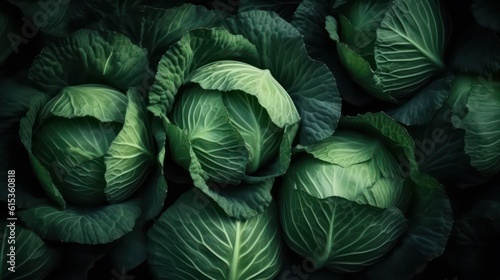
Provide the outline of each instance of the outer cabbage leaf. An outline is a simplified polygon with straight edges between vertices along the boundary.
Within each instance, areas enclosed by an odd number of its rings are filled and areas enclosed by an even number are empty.
[[[171,110],[174,103],[174,99],[185,79],[190,73],[199,67],[208,63],[221,60],[235,60],[250,63],[257,60],[258,55],[254,45],[241,36],[235,36],[231,34],[223,28],[214,28],[210,29],[202,29],[189,32],[185,35],[164,54],[158,65],[158,69],[154,82],[149,91],[149,110],[157,116],[163,115],[166,116]]]
[[[55,204],[61,208],[66,208],[66,203],[63,197],[54,184],[51,176],[49,172],[33,154],[32,147],[32,143],[33,131],[36,119],[38,113],[48,101],[49,97],[45,95],[38,95],[30,101],[29,109],[24,117],[21,119],[19,132],[21,140],[27,152],[33,170],[40,183],[44,190],[47,197],[51,199]]]
[[[375,279],[385,279],[393,277],[400,279],[410,279],[416,275],[420,270],[424,266],[430,261],[442,255],[449,238],[453,223],[451,205],[443,189],[435,179],[426,175],[414,173],[411,177],[415,185],[413,197],[409,208],[406,212],[406,216],[409,222],[409,230],[403,235],[395,248],[381,260],[363,272],[364,278]]]
[[[338,39],[337,24],[335,18],[328,16],[331,9],[331,0],[304,0],[298,7],[290,23],[301,33],[304,38],[307,50],[310,56],[326,64],[336,79],[338,89],[343,100],[348,102],[357,106],[362,106],[375,101],[370,95],[364,94],[360,86],[352,81],[349,75],[336,54],[336,47],[335,43]],[[335,1],[335,4],[343,2],[341,1]],[[332,41],[328,36],[332,36]]]
[[[464,139],[465,131],[461,129],[457,129],[453,126],[451,121],[452,111],[448,105],[444,105],[442,109],[438,111],[432,120],[428,123],[410,128],[412,135],[415,140],[415,157],[421,171],[427,173],[449,188],[453,187],[464,188],[480,184],[485,181],[484,177],[470,165],[470,158],[466,155],[464,150],[465,144]]]
[[[0,223],[1,231],[1,248],[0,252],[2,256],[2,262],[0,265],[0,275],[3,280],[26,279],[32,279],[36,280],[43,279],[57,266],[61,256],[60,252],[55,249],[50,247],[36,234],[32,231],[21,226],[16,221],[15,232],[15,245],[8,242],[10,230],[7,226],[9,223],[3,221]],[[11,245],[15,247],[15,273],[7,270],[11,265],[8,264]]]
[[[500,85],[491,85],[480,83],[472,86],[467,102],[468,113],[463,119],[459,127],[466,130],[465,137],[465,151],[471,158],[471,164],[482,173],[486,176],[492,176],[500,170]]]
[[[96,28],[103,30],[110,30],[120,32],[131,38],[132,42],[148,50],[150,62],[150,65],[155,68],[161,57],[167,50],[172,45],[176,42],[188,31],[200,28],[210,28],[216,26],[224,17],[220,14],[213,11],[210,11],[203,7],[190,4],[185,4],[181,6],[167,10],[148,7],[142,7],[138,9],[132,9],[124,14],[113,15],[105,18],[96,25]]]
[[[57,0],[59,1],[44,1],[42,2],[34,0],[8,0],[19,8],[27,18],[30,24],[30,27],[35,33],[38,28],[47,34],[57,37],[61,37],[67,35],[71,28],[70,17],[72,13],[77,11],[78,5],[75,4],[76,1],[65,0],[65,1]]]
[[[299,140],[301,144],[307,145],[323,139],[331,135],[335,129],[340,115],[340,98],[334,77],[325,65],[309,58],[301,35],[295,28],[277,15],[270,12],[258,11],[243,12],[229,19],[225,24],[232,33],[242,35],[255,45],[259,54],[259,58],[250,64],[263,69],[268,69],[275,78],[292,98],[302,119],[299,129]],[[278,44],[281,48],[275,48]]]
[[[76,207],[70,206],[64,210],[59,210],[50,205],[38,205],[22,211],[17,213],[27,226],[35,231],[42,239],[85,244],[104,244],[109,243],[121,237],[132,230],[141,213],[138,200],[131,200],[127,202],[92,208],[86,207]]]
[[[276,206],[272,204],[266,211],[246,221],[240,221],[230,217],[202,193],[194,189],[181,196],[171,207],[166,210],[148,233],[148,243],[149,263],[156,278],[161,279],[272,279],[279,271],[282,265],[281,251],[283,246],[279,231]]]
[[[383,113],[369,114],[342,118],[338,128],[352,130],[385,139],[383,143],[395,156],[399,164],[401,174],[412,181],[414,186],[411,200],[405,214],[409,222],[409,229],[400,239],[398,245],[387,256],[366,272],[369,277],[375,277],[375,275],[384,275],[380,278],[394,277],[399,278],[410,278],[425,264],[443,253],[453,224],[451,205],[441,185],[433,178],[420,172],[415,157],[415,144],[406,130],[392,119]],[[407,255],[412,255],[415,257],[410,259]]]
[[[422,89],[410,100],[394,109],[388,112],[389,115],[399,122],[408,126],[425,124],[431,121],[437,112],[444,104],[449,95],[451,84],[453,77],[452,75],[432,81]]]
[[[460,75],[453,81],[451,95],[447,102],[452,108],[452,122],[454,127],[464,129],[465,131],[465,151],[470,157],[471,165],[485,176],[490,177],[495,174],[500,170],[500,147],[498,144],[500,141],[500,84],[497,78],[490,75],[489,77],[480,76],[476,77],[472,76]]]
[[[266,0],[241,0],[238,7],[238,12],[244,12],[254,10],[263,10],[272,11],[276,13],[281,17],[288,21],[291,19],[295,12],[295,11],[301,2],[300,0],[270,0],[272,1]]]
[[[58,40],[47,46],[41,54],[35,58],[28,77],[45,91],[44,92],[53,96],[59,93],[62,88],[73,85],[90,84],[97,84],[108,85],[125,93],[131,87],[138,87],[143,85],[148,73],[148,63],[145,50],[131,43],[129,39],[122,35],[115,33],[83,29],[65,38]]]

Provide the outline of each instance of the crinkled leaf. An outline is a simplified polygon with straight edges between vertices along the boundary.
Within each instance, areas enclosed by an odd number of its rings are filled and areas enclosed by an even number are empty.
[[[210,28],[216,26],[219,21],[223,19],[221,14],[208,10],[202,6],[197,6],[190,4],[185,4],[181,6],[167,10],[148,7],[142,7],[139,9],[132,9],[124,14],[113,15],[103,19],[96,27],[101,30],[110,30],[119,32],[127,35],[136,44],[147,49],[149,53],[151,66],[155,67],[163,54],[188,31],[200,28]]]
[[[130,87],[143,86],[144,80],[148,73],[148,63],[145,50],[131,43],[129,39],[123,35],[115,33],[83,29],[63,39],[56,40],[43,49],[42,53],[36,57],[30,70],[29,78],[50,95],[55,95],[64,87],[73,85],[90,84],[101,84],[110,86],[124,92]]]
[[[36,232],[42,239],[85,244],[104,244],[109,243],[121,237],[132,230],[135,224],[136,219],[140,216],[141,210],[137,201],[134,200],[123,203],[91,208],[85,207],[69,207],[64,210],[59,210],[49,205],[38,205],[17,213],[25,224]]]
[[[276,14],[264,11],[252,11],[241,13],[228,20],[225,24],[232,33],[241,34],[255,45],[260,55],[259,59],[251,64],[260,68],[268,69],[275,78],[292,98],[302,119],[299,131],[300,143],[306,145],[314,143],[331,135],[336,128],[337,122],[340,116],[340,96],[337,89],[336,82],[332,74],[325,65],[308,57],[302,37],[296,29]],[[282,47],[276,49],[278,45]]]
[[[282,265],[281,253],[283,244],[279,232],[277,212],[275,205],[268,207],[266,211],[250,219],[243,221],[230,217],[202,193],[192,190],[179,198],[173,206],[166,210],[148,233],[148,241],[149,263],[156,278],[175,279],[226,279],[230,280],[241,279],[272,279],[278,272]]]
[[[292,18],[297,8],[301,2],[300,0],[291,0],[293,1],[287,0],[239,0],[238,12],[243,12],[255,10],[263,10],[272,11],[276,13],[281,17],[288,21]]]
[[[484,175],[489,177],[497,173],[500,169],[500,83],[494,80],[489,82],[485,80],[472,86],[467,102],[468,114],[463,118],[459,127],[465,129],[465,151],[471,158],[471,164]]]
[[[70,16],[77,11],[78,6],[72,1],[44,1],[42,2],[30,0],[10,0],[8,1],[17,6],[23,13],[29,22],[24,24],[28,27],[29,32],[37,32],[38,28],[43,32],[51,36],[60,37],[67,35],[71,28]]]
[[[163,55],[158,65],[158,69],[154,82],[149,91],[149,110],[157,116],[162,115],[166,115],[171,111],[175,97],[188,74],[200,67],[211,62],[222,60],[235,60],[250,63],[257,60],[258,55],[254,45],[241,36],[232,35],[223,28],[213,28],[211,29],[203,29],[191,31],[186,34]]]

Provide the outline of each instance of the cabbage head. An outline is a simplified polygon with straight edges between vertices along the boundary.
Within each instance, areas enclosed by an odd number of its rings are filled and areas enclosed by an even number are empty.
[[[158,64],[155,80],[149,92],[149,110],[164,121],[167,135],[166,177],[174,181],[184,183],[188,187],[195,186],[209,196],[230,216],[240,219],[248,219],[264,211],[272,200],[271,191],[275,178],[284,174],[290,163],[292,145],[297,141],[304,144],[312,143],[330,136],[335,129],[339,117],[340,99],[333,76],[324,65],[309,58],[301,36],[295,28],[275,14],[261,11],[252,11],[239,14],[224,21],[221,27],[193,30],[186,34],[163,55]],[[274,28],[288,30],[281,34],[275,33]],[[275,45],[284,46],[279,51]]]
[[[31,99],[26,114],[20,121],[19,137],[27,152],[32,169],[38,180],[35,186],[41,189],[26,189],[30,196],[19,196],[22,211],[18,213],[25,224],[43,239],[86,244],[102,244],[111,242],[132,231],[137,221],[149,220],[159,213],[166,196],[166,183],[162,175],[162,148],[165,142],[165,132],[161,123],[153,123],[151,114],[147,111],[142,85],[144,77],[148,70],[148,63],[145,50],[131,43],[125,36],[114,33],[94,31],[84,29],[65,38],[51,42],[34,61],[28,77],[34,82],[33,88],[10,85],[13,92],[30,92]]]
[[[297,154],[283,180],[280,197],[281,218],[286,241],[292,250],[307,258],[315,269],[325,268],[338,272],[356,272],[366,269],[363,273],[381,273],[388,277],[396,275],[398,279],[408,278],[429,260],[440,255],[443,251],[452,226],[452,216],[450,204],[442,188],[434,179],[419,172],[414,161],[412,140],[404,128],[383,113],[341,118],[339,130],[330,137],[316,144],[304,148],[303,152]],[[399,264],[401,254],[412,255],[414,261]],[[388,269],[398,267],[398,271]]]

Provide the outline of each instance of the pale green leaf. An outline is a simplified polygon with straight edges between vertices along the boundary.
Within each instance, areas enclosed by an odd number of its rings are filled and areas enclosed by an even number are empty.
[[[195,155],[201,166],[211,180],[219,183],[232,184],[239,184],[245,172],[249,154],[243,138],[231,121],[223,100],[221,92],[209,90],[204,90],[197,85],[193,85],[183,91],[174,107],[172,113],[172,123],[181,129],[184,130]],[[186,170],[185,157],[180,151],[174,153],[181,158],[174,157],[174,160],[178,161]],[[179,144],[175,142],[170,141],[170,149],[175,150],[179,148]]]
[[[291,249],[303,256],[311,259],[314,264],[315,269],[326,268],[336,271],[349,272],[359,271],[378,261],[391,249],[395,246],[397,241],[407,228],[407,222],[402,212],[398,209],[393,207],[382,209],[367,205],[361,205],[343,198],[334,196],[321,199],[312,196],[303,191],[295,189],[292,182],[282,186],[281,199],[281,218],[286,240]]]
[[[149,232],[148,252],[150,256],[149,264],[156,278],[161,279],[225,279],[229,280],[246,279],[272,279],[278,272],[282,265],[282,257],[281,253],[283,245],[279,231],[276,205],[269,206],[266,211],[250,219],[243,221],[230,217],[201,192],[192,190],[179,198],[174,205],[167,209]]]
[[[298,122],[300,118],[292,100],[286,91],[272,75],[268,69],[263,70],[248,64],[237,61],[222,60],[205,65],[197,69],[188,76],[185,81],[198,83],[203,89],[225,91],[240,90],[256,97],[263,108],[265,108],[271,119],[277,126],[282,128],[287,125],[291,125]]]
[[[444,69],[443,55],[448,36],[446,28],[446,22],[438,0],[421,1],[417,0],[395,0],[388,9],[380,26],[377,30],[377,36],[375,47],[376,72],[383,90],[396,98],[401,98],[410,95],[433,76]]]
[[[158,69],[154,82],[149,91],[149,105],[148,109],[157,116],[169,114],[174,104],[174,99],[177,94],[187,75],[196,69],[211,62],[222,60],[235,60],[250,63],[257,60],[258,55],[254,45],[241,36],[232,35],[226,30],[222,28],[213,28],[211,29],[202,29],[191,31],[185,35],[164,54],[158,65]]]
[[[39,114],[38,118],[40,122],[49,117],[54,116],[67,118],[86,117],[92,117],[97,119],[102,122],[112,122],[123,123],[125,118],[125,113],[127,105],[127,97],[122,93],[110,87],[102,85],[79,85],[77,86],[70,86],[63,88],[57,96],[53,98],[47,103]]]
[[[106,171],[105,175],[106,185],[105,191],[108,202],[115,203],[124,200],[134,193],[144,181],[152,166],[155,159],[153,141],[151,133],[150,120],[150,116],[147,111],[146,107],[138,90],[130,89],[127,94],[128,102],[123,127],[109,147],[104,157],[104,162],[106,166]]]
[[[252,184],[246,183],[242,183],[238,185],[230,185],[225,182],[220,183],[209,181],[209,177],[198,160],[189,140],[186,132],[176,126],[165,121],[169,143],[173,156],[184,169],[189,170],[194,185],[210,197],[230,216],[239,219],[247,219],[265,211],[272,199],[270,192],[274,181],[274,177],[265,181],[259,180]]]
[[[223,99],[231,122],[236,128],[243,138],[245,145],[249,152],[249,156],[246,171],[247,174],[252,174],[262,168],[264,168],[269,164],[274,162],[278,158],[281,142],[284,138],[284,129],[281,129],[272,122],[265,108],[259,104],[258,99],[242,91],[234,91],[223,94]],[[290,142],[288,147],[291,147]]]

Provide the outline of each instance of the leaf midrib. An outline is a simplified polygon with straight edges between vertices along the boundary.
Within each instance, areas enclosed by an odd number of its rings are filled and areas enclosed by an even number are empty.
[[[238,265],[240,252],[241,234],[241,222],[236,220],[235,238],[231,260],[229,264],[229,270],[227,279],[230,280],[238,280]]]
[[[412,39],[405,34],[400,32],[399,30],[391,27],[392,26],[387,26],[387,28],[391,30],[400,36],[413,46],[418,50],[433,63],[437,66],[441,68],[445,67],[444,66],[443,62],[428,52],[418,44]]]

